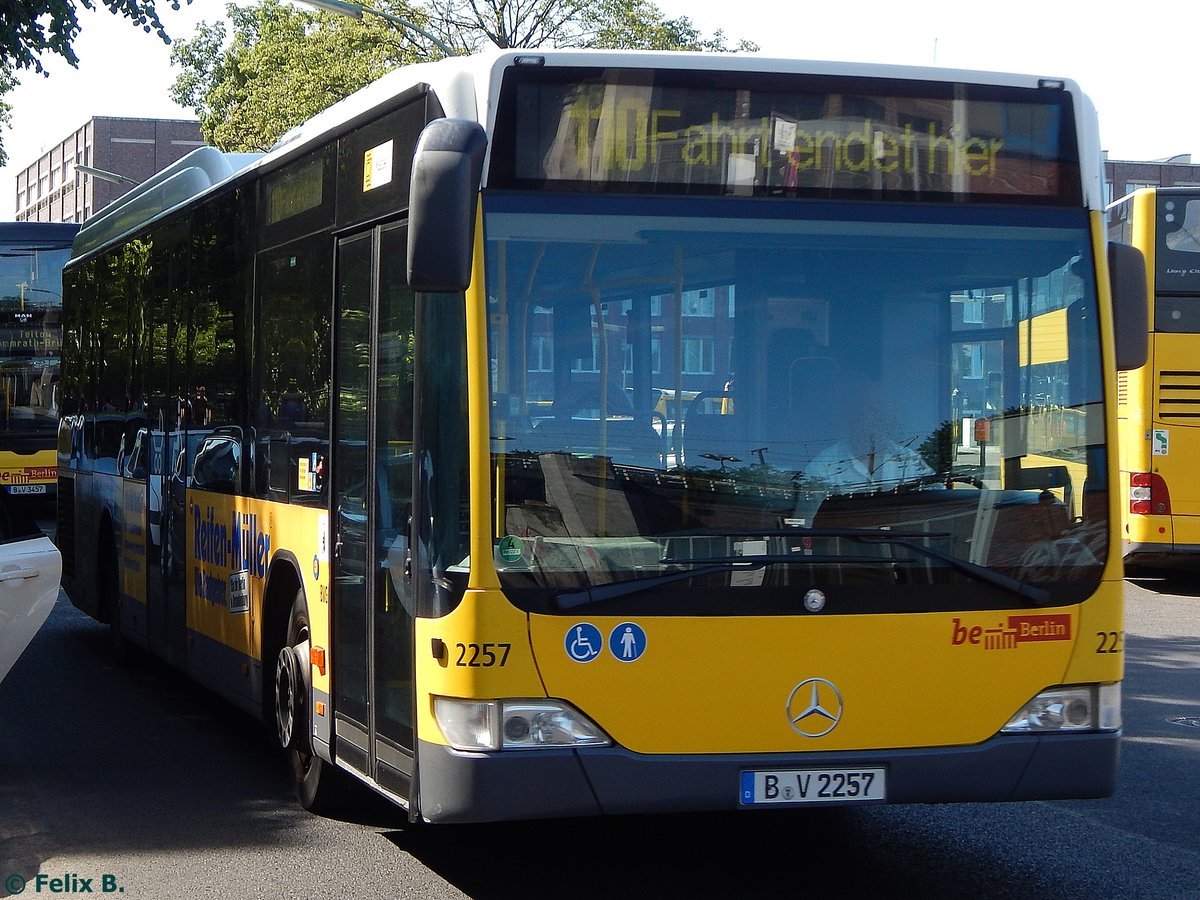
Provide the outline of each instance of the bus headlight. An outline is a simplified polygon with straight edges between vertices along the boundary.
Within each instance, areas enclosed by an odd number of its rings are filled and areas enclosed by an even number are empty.
[[[598,746],[608,746],[611,742],[598,726],[577,710],[562,701],[511,699],[484,701],[442,697],[434,697],[434,716],[443,734],[452,747],[459,750],[482,751]]]
[[[1119,683],[1094,685],[1060,686],[1042,691],[1020,709],[1001,730],[1002,733],[1044,733],[1118,730],[1121,726],[1121,692]]]

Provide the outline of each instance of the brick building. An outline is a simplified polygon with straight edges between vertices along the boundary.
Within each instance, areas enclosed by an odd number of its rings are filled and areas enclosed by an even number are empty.
[[[1152,161],[1129,161],[1105,159],[1104,166],[1109,202],[1122,197],[1136,189],[1145,187],[1200,186],[1200,164],[1193,163],[1190,154],[1181,154],[1167,159]]]
[[[197,120],[94,117],[57,143],[16,177],[15,219],[19,221],[57,221],[81,223],[130,189],[133,185],[106,180],[75,170],[76,163],[124,176],[138,184],[204,143]]]

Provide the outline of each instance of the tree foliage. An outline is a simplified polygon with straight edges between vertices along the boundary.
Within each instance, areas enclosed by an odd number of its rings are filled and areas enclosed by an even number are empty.
[[[201,24],[192,40],[178,41],[172,49],[172,62],[183,69],[170,90],[172,100],[197,112],[205,141],[226,151],[264,151],[286,131],[367,84],[395,66],[420,59],[419,51],[404,34],[384,27],[383,23],[306,12],[275,0],[265,0],[261,4],[225,7],[234,33],[227,44],[225,23]]]
[[[756,46],[744,40],[731,47],[720,31],[706,38],[687,17],[668,20],[651,0],[429,0],[425,7],[398,0],[375,0],[371,7],[416,26],[408,29],[369,14],[361,20],[304,10],[272,0],[258,4],[225,6],[233,35],[227,34],[224,23],[201,24],[194,38],[175,43],[171,61],[182,69],[170,92],[172,100],[196,111],[206,141],[224,151],[264,150],[287,131],[396,66],[442,56],[438,43],[465,54],[487,47],[532,48],[544,46],[674,50],[757,50]]]
[[[705,38],[687,16],[668,20],[652,0],[431,0],[431,20],[447,42],[466,51],[476,51],[490,44],[501,48],[572,47],[623,49],[715,51],[757,51],[757,45],[743,39],[730,48],[721,30]]]
[[[16,77],[14,68],[11,62],[7,60],[0,60],[0,134],[11,126],[11,116],[12,110],[11,105],[3,99],[16,85]],[[0,166],[4,166],[7,162],[7,155],[0,141]]]
[[[660,50],[684,50],[718,52],[753,52],[759,49],[755,43],[742,39],[730,48],[722,31],[718,30],[710,37],[704,37],[687,16],[666,20],[659,9],[649,0],[601,0],[590,5],[580,21],[584,26],[577,46],[596,48]]]
[[[79,63],[72,44],[81,30],[78,18],[78,8],[93,10],[97,8],[96,0],[0,0],[0,133],[9,126],[11,119],[11,105],[2,99],[16,86],[17,71],[29,69],[47,75],[42,60],[46,54],[59,55],[75,68]],[[171,42],[155,9],[156,0],[100,0],[115,15],[123,16],[149,33],[155,31],[164,42]],[[7,156],[0,142],[0,165],[6,164]],[[175,11],[180,8],[180,0],[168,0]]]
[[[93,10],[97,8],[96,0],[1,0],[0,5],[0,58],[11,62],[16,69],[31,69],[44,74],[42,56],[47,53],[59,55],[74,67],[79,63],[72,46],[81,29],[78,20],[78,8]],[[123,16],[149,33],[155,31],[165,43],[170,41],[155,9],[155,0],[100,0],[113,14]],[[180,0],[169,0],[173,9],[180,9]]]

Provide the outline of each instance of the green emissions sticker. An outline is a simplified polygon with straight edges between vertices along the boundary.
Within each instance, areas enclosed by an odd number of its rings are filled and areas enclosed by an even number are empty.
[[[523,543],[520,538],[512,535],[506,535],[500,540],[498,549],[500,558],[505,562],[510,563],[514,563],[520,561],[523,555]]]

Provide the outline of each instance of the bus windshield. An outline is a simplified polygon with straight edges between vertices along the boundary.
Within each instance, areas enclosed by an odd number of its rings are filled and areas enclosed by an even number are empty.
[[[623,197],[484,194],[488,282],[495,561],[507,594],[524,609],[566,613],[594,603],[598,612],[687,615],[802,613],[837,593],[837,611],[866,613],[1019,607],[1075,602],[1094,590],[1107,555],[1103,399],[1092,250],[1085,211],[1044,207]]]
[[[70,235],[58,240],[39,240],[22,237],[11,240],[0,239],[0,434],[26,433],[56,434],[58,423],[57,388],[61,345],[62,267],[70,257]]]

